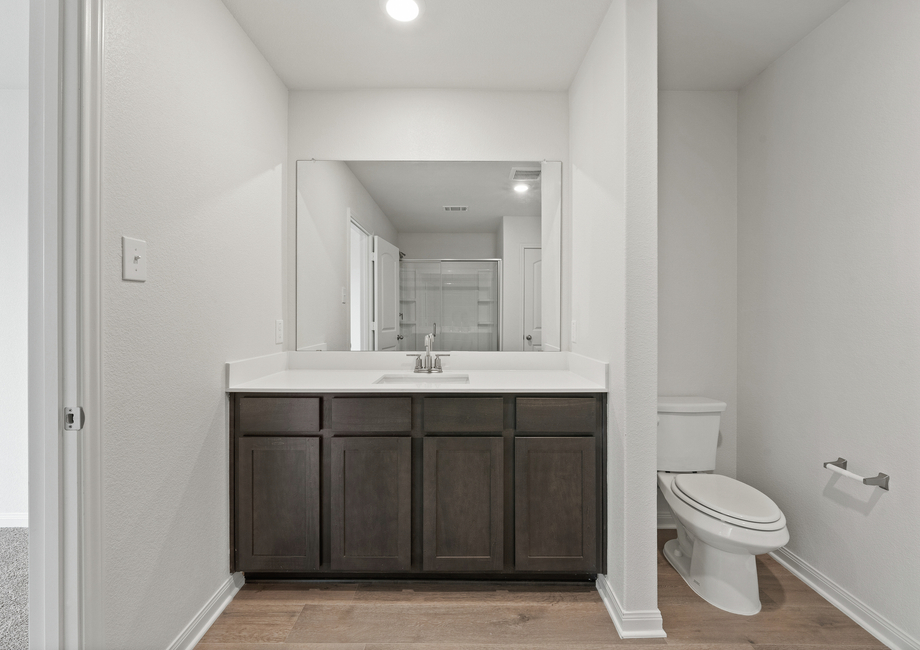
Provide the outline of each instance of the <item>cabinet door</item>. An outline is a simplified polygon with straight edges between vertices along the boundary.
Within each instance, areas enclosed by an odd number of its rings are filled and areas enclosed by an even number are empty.
[[[331,439],[332,464],[331,475],[331,563],[334,570],[400,571],[409,569],[411,561],[411,439],[407,437],[389,438],[342,437]]]
[[[237,569],[244,571],[277,572],[306,571],[317,569],[319,562],[319,500],[320,496],[319,439],[303,437],[260,437],[238,439],[237,509],[238,541]]]
[[[423,501],[424,507],[423,568],[428,571],[497,571],[503,568],[503,439],[498,437],[479,438],[473,437],[424,438],[424,470]]]
[[[515,569],[526,571],[554,571],[591,572],[596,570],[596,490],[595,439],[586,437],[538,438],[518,437],[515,441]]]

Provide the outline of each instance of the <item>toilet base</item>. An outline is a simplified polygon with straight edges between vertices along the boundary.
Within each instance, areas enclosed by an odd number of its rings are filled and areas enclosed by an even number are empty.
[[[666,542],[663,551],[664,556],[695,593],[714,606],[728,612],[741,615],[753,615],[758,613],[761,608],[756,570],[755,555],[730,553],[710,546],[697,539],[692,543],[692,556],[688,556],[682,549],[678,538]]]

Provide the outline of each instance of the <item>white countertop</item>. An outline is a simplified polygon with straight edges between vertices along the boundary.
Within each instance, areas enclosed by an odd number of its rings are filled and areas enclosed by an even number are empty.
[[[294,393],[298,392],[371,393],[377,392],[396,393],[440,392],[459,393],[571,393],[606,392],[607,363],[566,352],[521,353],[452,352],[451,357],[443,359],[445,371],[442,375],[412,374],[414,359],[407,358],[404,353],[380,352],[286,352],[227,364],[227,392]],[[410,383],[374,383],[384,375],[396,375],[406,378]],[[451,379],[459,375],[467,375],[470,383],[434,383],[438,378]]]

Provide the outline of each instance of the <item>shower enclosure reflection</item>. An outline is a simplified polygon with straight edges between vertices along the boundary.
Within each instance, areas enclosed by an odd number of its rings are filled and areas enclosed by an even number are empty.
[[[500,294],[501,260],[415,260],[403,259],[400,263],[400,350],[423,350],[425,334],[433,334],[433,350],[490,351],[500,351],[501,302]]]

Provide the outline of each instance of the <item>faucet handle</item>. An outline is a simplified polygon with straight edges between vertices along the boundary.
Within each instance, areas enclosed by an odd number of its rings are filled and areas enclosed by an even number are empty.
[[[412,357],[416,357],[414,372],[420,372],[422,369],[422,363],[421,354],[408,354],[405,356]]]
[[[452,356],[448,353],[446,354],[435,354],[434,369],[436,371],[443,371],[441,363],[441,357],[445,357]]]

